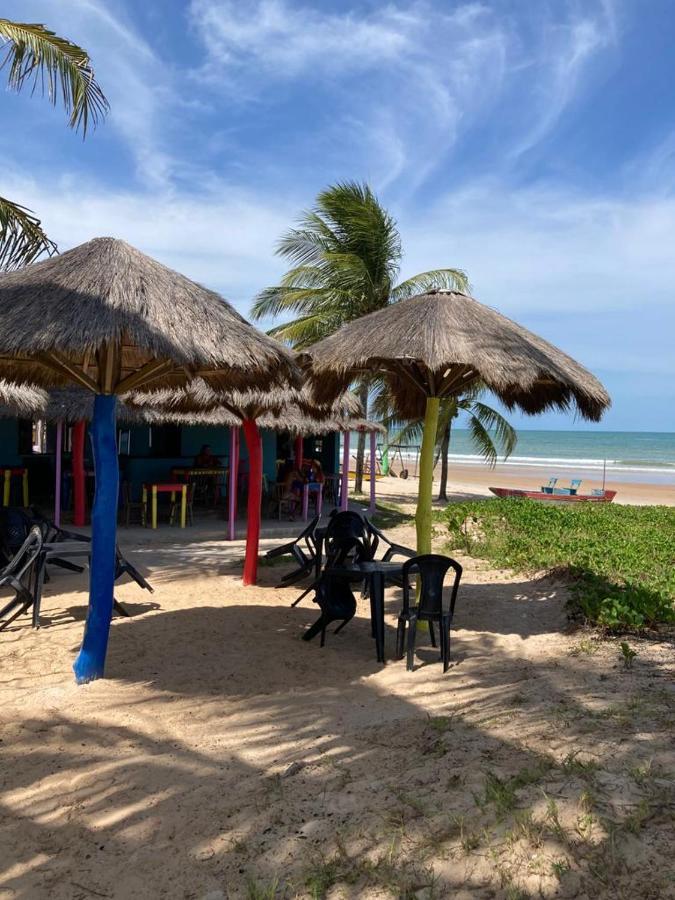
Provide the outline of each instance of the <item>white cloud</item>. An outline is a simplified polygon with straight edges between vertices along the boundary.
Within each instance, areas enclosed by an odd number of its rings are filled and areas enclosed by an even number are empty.
[[[451,164],[453,149],[460,147],[464,138],[491,119],[502,123],[503,139],[497,166],[504,169],[546,136],[576,95],[589,62],[609,47],[615,31],[611,0],[587,4],[581,17],[573,5],[561,4],[521,22],[497,5],[468,2],[450,8],[422,0],[361,9],[345,8],[332,12],[293,0],[259,0],[245,4],[230,0],[191,0],[190,13],[194,32],[205,48],[207,58],[199,73],[200,80],[238,104],[256,101],[255,114],[264,114],[264,103],[286,102],[289,90],[316,93],[329,111],[335,132],[349,131],[356,119],[360,126],[356,142],[336,142],[335,162],[365,173],[380,187],[400,181],[401,190],[409,193],[424,182],[442,161]],[[310,113],[305,126],[309,132],[316,126]]]

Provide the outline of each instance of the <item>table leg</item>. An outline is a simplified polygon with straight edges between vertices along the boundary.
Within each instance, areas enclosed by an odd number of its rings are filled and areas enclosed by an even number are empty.
[[[181,517],[180,526],[183,530],[186,526],[187,502],[187,485],[184,485],[181,490]]]
[[[385,579],[383,573],[373,573],[371,577],[370,583],[372,611],[374,618],[377,658],[378,662],[385,663],[384,646],[384,585]]]
[[[28,476],[28,472],[27,470],[23,472],[22,479],[23,503],[24,507],[29,507],[29,497]]]
[[[5,470],[4,473],[3,498],[3,506],[8,507],[10,502],[11,480],[11,470]]]
[[[316,549],[315,572],[315,580],[318,580],[321,574],[322,561],[323,555],[323,546],[324,540],[323,536],[316,536]]]
[[[320,518],[322,514],[323,494],[323,484],[321,484],[317,493],[316,498],[316,514]]]
[[[305,483],[303,486],[302,503],[302,517],[305,522],[308,520],[309,488],[309,484]]]
[[[151,492],[152,490],[151,509],[151,525],[153,529],[157,529],[157,489],[156,485],[152,485]]]

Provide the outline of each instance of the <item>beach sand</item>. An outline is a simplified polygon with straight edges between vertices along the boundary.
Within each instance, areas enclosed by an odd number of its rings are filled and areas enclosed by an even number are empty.
[[[0,898],[66,900],[153,898],[404,897],[500,898],[510,896],[659,898],[673,895],[672,642],[630,639],[638,654],[632,670],[624,670],[617,641],[601,642],[570,628],[565,614],[566,586],[550,578],[518,576],[467,558],[451,648],[452,666],[447,675],[422,635],[414,673],[392,658],[399,591],[387,590],[386,667],[376,663],[366,601],[360,601],[357,617],[338,635],[329,632],[325,648],[300,638],[318,612],[310,601],[291,609],[298,588],[273,589],[284,566],[262,566],[260,587],[242,588],[238,575],[243,544],[220,541],[221,522],[199,529],[121,530],[122,547],[156,587],[153,596],[128,583],[115,591],[132,616],[113,620],[106,680],[76,687],[70,667],[80,642],[86,605],[86,576],[56,570],[46,586],[43,629],[33,632],[25,618],[0,635]],[[411,526],[399,526],[391,536],[409,545],[414,539]]]
[[[448,496],[451,501],[492,495],[489,490],[490,486],[539,490],[555,472],[540,468],[499,464],[493,471],[485,466],[455,465],[449,467],[448,482]],[[616,490],[615,503],[645,505],[658,504],[675,506],[675,484],[619,481],[608,478],[606,484],[607,489]],[[386,477],[377,480],[377,492],[404,501],[411,495],[416,496],[418,479],[414,477],[414,464],[409,467],[410,476],[406,479]],[[602,477],[593,473],[583,476],[581,491],[586,492],[602,487]],[[441,466],[436,466],[434,490],[437,494]],[[563,487],[569,483],[569,476],[560,476],[559,485]],[[398,464],[394,470],[401,470]]]

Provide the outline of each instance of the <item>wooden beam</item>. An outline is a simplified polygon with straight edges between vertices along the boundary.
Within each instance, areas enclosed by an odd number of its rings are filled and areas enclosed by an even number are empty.
[[[68,360],[55,351],[46,351],[36,357],[36,361],[83,387],[95,393],[99,391],[98,384],[88,375]]]
[[[164,374],[174,367],[174,363],[169,360],[162,360],[154,359],[147,363],[139,369],[122,379],[117,385],[117,393],[121,394],[146,385],[156,378]]]

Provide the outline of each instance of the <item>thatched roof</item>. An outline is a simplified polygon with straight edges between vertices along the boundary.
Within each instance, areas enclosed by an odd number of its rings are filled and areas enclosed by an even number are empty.
[[[10,385],[6,382],[0,381],[0,418],[23,418],[35,420],[40,419],[50,422],[62,421],[72,423],[82,420],[90,421],[93,415],[94,395],[89,391],[79,388],[60,389],[49,392],[25,386]],[[120,423],[135,424],[159,424],[170,421],[169,417],[160,410],[156,410],[132,407],[122,402],[117,403],[117,419]]]
[[[307,349],[303,358],[310,363],[314,390],[318,399],[324,401],[344,389],[362,372],[376,372],[384,376],[400,416],[411,419],[423,415],[426,396],[448,396],[459,393],[475,382],[483,382],[510,408],[517,406],[528,413],[537,413],[549,408],[567,409],[575,405],[584,418],[598,420],[611,400],[602,385],[589,371],[551,344],[489,307],[462,293],[438,290],[412,297],[344,325],[335,333]]]
[[[195,379],[188,385],[178,390],[168,388],[157,391],[134,391],[124,397],[128,405],[141,408],[149,408],[182,413],[194,413],[223,409],[240,418],[259,418],[265,414],[280,415],[291,410],[296,410],[303,414],[317,418],[329,416],[363,416],[363,409],[359,398],[352,391],[345,391],[325,403],[318,403],[308,385],[298,389],[286,387],[271,388],[265,391],[259,390],[219,392],[212,389],[201,379]]]
[[[52,258],[0,276],[0,377],[52,387],[76,382],[91,390],[121,393],[143,384],[179,386],[198,374],[218,388],[243,389],[298,383],[298,371],[291,353],[278,342],[255,329],[218,294],[203,287],[116,238],[97,238]]]
[[[38,417],[46,408],[48,397],[46,392],[32,385],[18,385],[0,378],[0,418],[25,417]]]

